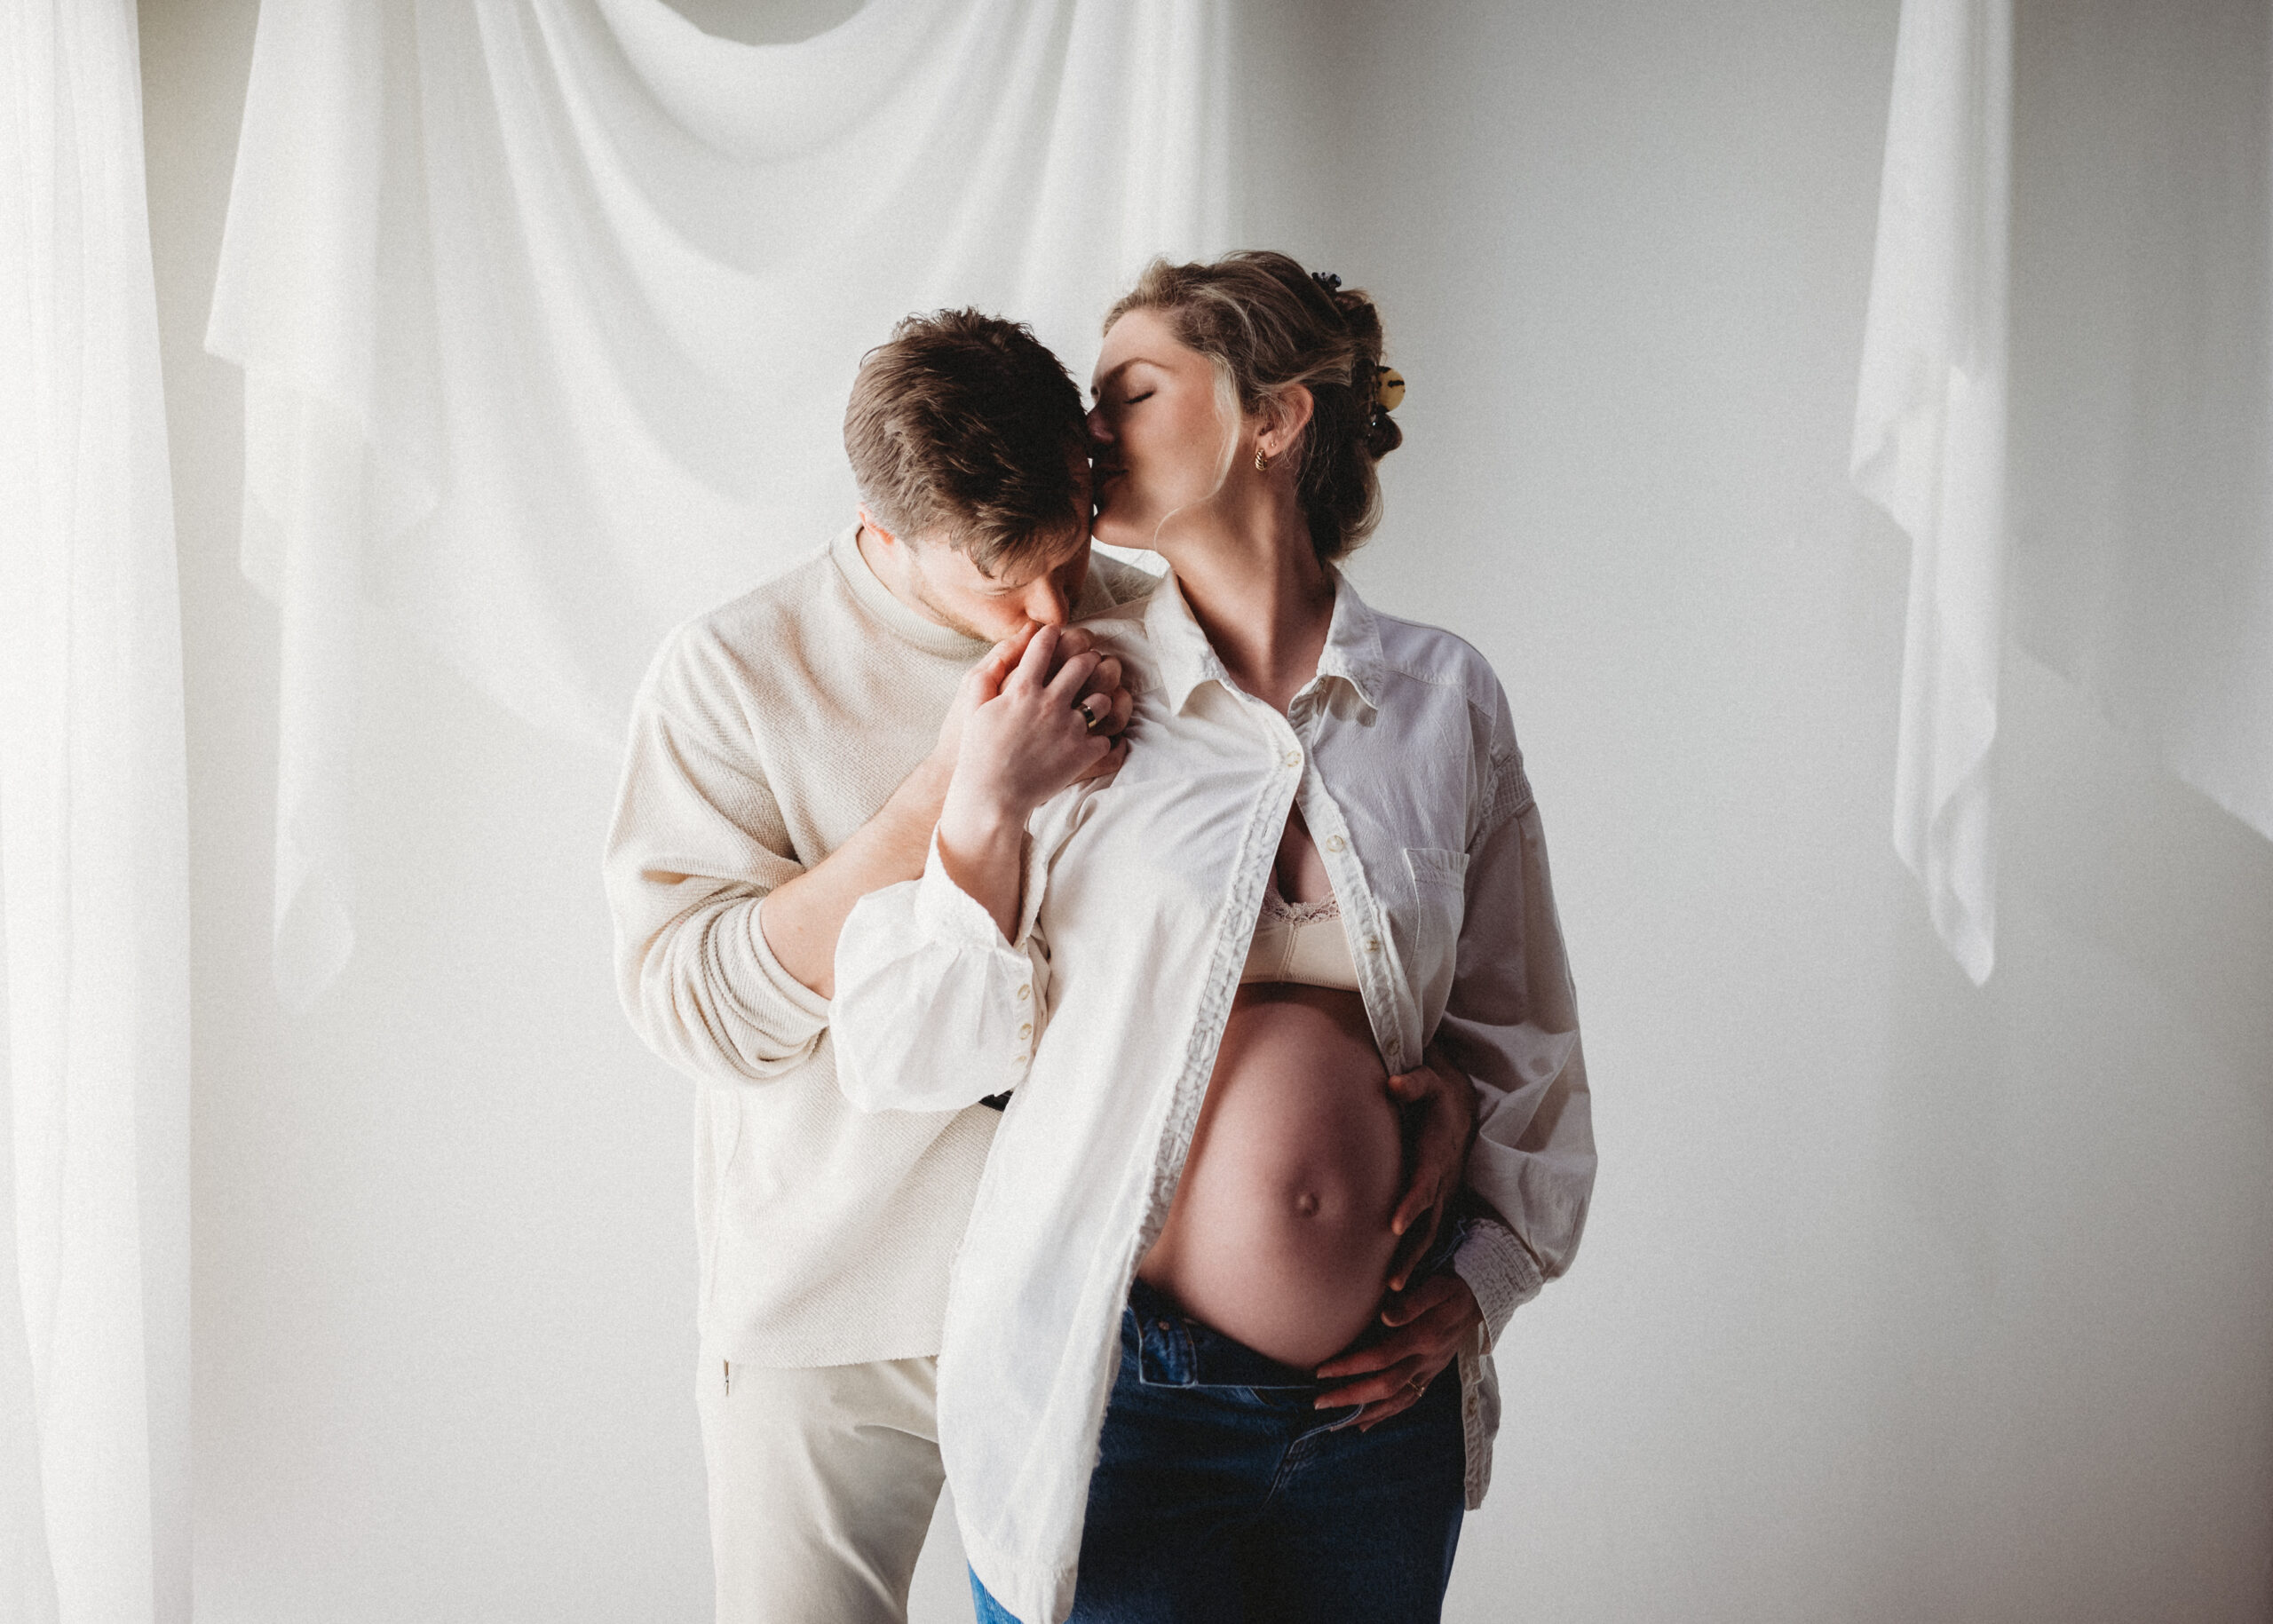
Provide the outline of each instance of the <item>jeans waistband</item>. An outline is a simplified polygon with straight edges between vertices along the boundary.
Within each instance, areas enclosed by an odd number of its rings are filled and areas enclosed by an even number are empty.
[[[1124,1316],[1124,1346],[1136,1354],[1139,1378],[1148,1384],[1173,1386],[1223,1386],[1319,1390],[1322,1385],[1311,1372],[1283,1365],[1240,1342],[1184,1315],[1174,1300],[1138,1278],[1132,1279]],[[1419,1279],[1446,1266],[1468,1231],[1468,1218],[1450,1216],[1414,1274]]]
[[[1219,1386],[1317,1390],[1320,1385],[1312,1373],[1281,1364],[1238,1341],[1184,1315],[1172,1299],[1139,1279],[1133,1280],[1124,1317],[1124,1347],[1134,1342],[1140,1381],[1156,1386]]]

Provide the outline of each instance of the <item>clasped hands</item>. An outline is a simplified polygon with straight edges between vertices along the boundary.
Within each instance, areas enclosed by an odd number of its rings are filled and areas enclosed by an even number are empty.
[[[1118,657],[1100,654],[1087,630],[1029,623],[1000,643],[967,674],[942,725],[938,750],[955,769],[950,798],[1002,820],[1021,822],[1034,808],[1072,783],[1109,775],[1126,759],[1124,732],[1134,707]]]

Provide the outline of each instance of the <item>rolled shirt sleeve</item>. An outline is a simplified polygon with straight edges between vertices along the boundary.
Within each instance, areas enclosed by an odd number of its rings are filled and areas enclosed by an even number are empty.
[[[1451,1260],[1452,1268],[1469,1287],[1483,1318],[1486,1351],[1495,1345],[1515,1310],[1538,1295],[1546,1281],[1537,1262],[1509,1227],[1492,1217],[1484,1217],[1472,1223]]]
[[[801,872],[777,802],[751,750],[736,746],[726,721],[704,715],[700,683],[686,668],[700,661],[681,638],[665,646],[636,702],[627,759],[603,867],[614,929],[614,962],[620,999],[635,1029],[657,1053],[682,1071],[711,1081],[764,1082],[792,1073],[810,1058],[829,1025],[829,1002],[790,976],[764,941],[758,917],[764,896]]]
[[[1584,1226],[1596,1169],[1588,1090],[1572,983],[1552,891],[1543,832],[1501,698],[1491,756],[1491,791],[1470,852],[1457,967],[1437,1035],[1448,1060],[1470,1076],[1477,1101],[1477,1132],[1468,1161],[1468,1184],[1501,1221],[1473,1225],[1453,1262],[1484,1311],[1488,1334],[1496,1342],[1513,1310],[1570,1267]]]
[[[852,1104],[864,1111],[956,1109],[1023,1081],[1045,1022],[1047,955],[1032,924],[1039,879],[1029,871],[1019,942],[1006,941],[988,910],[958,887],[944,870],[935,836],[923,877],[868,894],[857,904],[839,936],[836,961],[835,1039],[838,1087]]]

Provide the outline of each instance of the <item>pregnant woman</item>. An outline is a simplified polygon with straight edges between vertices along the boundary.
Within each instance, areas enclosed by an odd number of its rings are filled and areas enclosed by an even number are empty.
[[[1569,1265],[1595,1169],[1585,1074],[1540,826],[1499,683],[1476,651],[1445,632],[1373,614],[1334,566],[1378,517],[1374,463],[1399,440],[1372,304],[1279,254],[1247,253],[1208,265],[1154,265],[1109,318],[1093,411],[1098,539],[1158,550],[1173,573],[1150,598],[1088,622],[1097,646],[1051,676],[1049,630],[969,722],[925,877],[866,899],[840,938],[833,1021],[844,1091],[867,1108],[948,1109],[1014,1089],[981,1184],[951,1295],[939,1372],[939,1430],[983,1617],[1024,1620],[1426,1620],[1437,1618],[1463,1509],[1482,1495],[1498,1404],[1488,1347],[1515,1307]],[[1422,1067],[1424,1050],[1472,1085],[1477,1115],[1461,1218],[1416,1260],[1395,1227],[1408,1148],[1386,1081]],[[1044,799],[1042,791],[1104,749],[1076,703],[1091,663],[1113,654],[1135,698],[1129,757],[1113,779]]]

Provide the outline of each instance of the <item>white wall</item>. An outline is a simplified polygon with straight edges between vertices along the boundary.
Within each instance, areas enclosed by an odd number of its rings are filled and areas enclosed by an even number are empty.
[[[1459,1620],[2261,1620],[2273,1594],[2273,849],[2158,772],[2037,667],[2008,667],[2000,968],[1976,993],[1939,951],[1887,840],[1905,552],[1842,477],[1869,255],[1896,0],[1364,5],[1247,0],[1254,233],[1379,294],[1411,389],[1384,531],[1354,572],[1374,602],[1463,631],[1506,677],[1548,820],[1596,1088],[1604,1176],[1578,1269],[1519,1316],[1501,1358],[1510,1403],[1493,1498],[1466,1531],[1448,1616]],[[281,1015],[265,986],[275,640],[269,614],[235,572],[239,385],[199,349],[250,42],[252,0],[147,0],[142,9],[153,207],[185,581],[196,868],[196,1433],[200,1616],[215,1622],[706,1617],[684,1087],[641,1050],[614,1010],[595,866],[614,769],[529,734],[386,627],[370,636],[361,947],[344,985],[302,1018]],[[925,1624],[969,1615],[944,1541],[918,1583]]]

